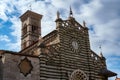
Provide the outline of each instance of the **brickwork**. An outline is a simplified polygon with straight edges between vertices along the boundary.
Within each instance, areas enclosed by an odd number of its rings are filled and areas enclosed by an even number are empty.
[[[40,76],[38,75],[40,74],[39,69],[40,68],[39,63],[39,58],[31,57],[27,57],[31,62],[31,63],[33,66],[33,68],[31,72],[26,76],[25,76],[21,73],[20,72],[19,66],[18,68],[20,62],[22,62],[20,61],[26,57],[27,56],[23,56],[11,54],[4,54],[5,58],[5,63],[3,65],[4,69],[3,67],[3,80],[39,80]]]

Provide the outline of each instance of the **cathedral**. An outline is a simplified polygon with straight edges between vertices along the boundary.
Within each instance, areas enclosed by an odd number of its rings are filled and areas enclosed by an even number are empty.
[[[41,22],[43,15],[37,13],[30,10],[26,11],[23,15],[20,16],[22,30],[21,28],[21,49],[19,52],[4,50],[0,50],[0,80],[108,80],[109,77],[116,76],[117,74],[107,69],[106,60],[106,59],[101,52],[100,55],[96,54],[92,49],[91,51],[90,45],[88,28],[84,20],[82,25],[74,18],[71,8],[70,7],[70,12],[68,18],[65,20],[61,19],[59,11],[57,13],[57,17],[55,21],[56,25],[56,29],[51,32],[43,37],[41,35]]]

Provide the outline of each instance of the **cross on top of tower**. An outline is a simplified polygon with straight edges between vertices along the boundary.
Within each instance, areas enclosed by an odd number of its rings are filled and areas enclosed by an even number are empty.
[[[100,57],[104,57],[102,53],[102,46],[101,43],[99,47],[100,51]]]
[[[31,4],[32,5],[30,2],[29,6],[29,10],[32,10]]]
[[[29,7],[30,12],[32,9],[32,2],[36,2],[40,0],[34,0],[28,3],[30,4],[28,5]]]
[[[73,14],[71,6],[70,7],[70,12],[69,17],[73,17]]]
[[[100,43],[99,47],[101,54],[102,52],[102,45]]]

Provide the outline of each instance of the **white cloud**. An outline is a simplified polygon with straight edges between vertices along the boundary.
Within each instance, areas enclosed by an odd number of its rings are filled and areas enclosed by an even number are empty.
[[[90,36],[93,49],[96,50],[96,45],[99,46],[100,45],[99,41],[102,43],[103,51],[106,55],[111,55],[109,54],[113,55],[112,54],[116,55],[114,54],[119,54],[120,49],[119,51],[120,44],[117,43],[120,43],[120,40],[118,36],[120,36],[119,25],[115,25],[115,24],[119,24],[120,19],[119,21],[119,19],[114,19],[116,20],[112,19],[114,20],[109,20],[108,23],[100,24],[96,24],[94,25],[94,29],[95,33],[93,34],[89,34],[92,36]]]
[[[115,3],[118,3],[118,1],[114,1],[114,4],[113,3],[112,0],[108,1],[110,2],[99,0],[91,0],[93,1],[87,4],[83,5],[82,4],[81,11],[80,17],[81,17],[87,21],[87,23],[88,27],[92,25],[93,29],[94,29],[94,33],[90,31],[90,39],[92,47],[92,49],[98,53],[99,53],[99,49],[98,48],[100,44],[99,42],[101,42],[102,43],[104,55],[108,56],[109,55],[115,54],[119,54],[119,52],[120,50],[118,49],[120,46],[119,44],[117,45],[115,44],[119,43],[120,43],[120,40],[118,36],[120,36],[119,25],[118,25],[120,22],[119,16],[116,16],[117,9],[115,8],[118,8],[113,6],[118,6]],[[112,9],[110,9],[110,5],[112,5]],[[80,20],[79,18],[78,20]],[[112,12],[113,11],[115,12]]]
[[[8,36],[6,35],[0,35],[0,41],[10,42],[10,40]]]
[[[52,0],[52,5],[53,5],[58,8],[68,8],[71,4],[73,1],[74,0]],[[67,3],[67,4],[66,5],[66,3]]]
[[[19,38],[21,35],[21,23],[18,17],[14,16],[11,18],[10,17],[10,21],[14,24],[11,26],[11,29],[14,31],[10,33],[14,36],[15,36]]]
[[[107,65],[109,70],[110,68],[110,70],[115,72],[119,75],[117,76],[120,77],[119,73],[120,75],[120,68],[119,63],[120,65],[119,61],[120,63],[120,58],[116,56],[117,57],[112,57],[108,58],[107,62],[108,64]],[[110,80],[115,80],[115,77],[111,78],[108,79]]]
[[[5,14],[7,7],[8,9],[6,2],[2,1],[0,1],[0,4],[3,4],[1,5],[0,6],[0,18],[5,21],[8,19],[7,15]]]
[[[21,38],[21,24],[19,19],[17,18],[19,17],[12,16],[14,17],[10,18],[10,21],[14,24],[10,27],[11,29],[12,30],[13,30],[10,34],[15,37],[16,40],[13,42],[9,42],[7,45],[10,50],[15,50],[16,51],[20,50]]]

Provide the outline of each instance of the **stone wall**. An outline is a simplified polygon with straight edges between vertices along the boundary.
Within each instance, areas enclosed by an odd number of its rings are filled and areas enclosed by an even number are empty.
[[[33,57],[24,56],[11,54],[4,54],[5,58],[5,63],[3,65],[4,69],[3,70],[3,80],[39,80],[40,79],[39,74],[40,74],[39,69],[40,68],[39,65],[39,58]],[[21,59],[22,61],[25,57],[30,61],[33,67],[31,72],[29,73],[27,74],[29,75],[24,76],[23,73],[20,72],[19,63],[20,65]]]
[[[0,59],[0,80],[3,80],[3,66],[2,68],[3,65],[2,60],[2,56]]]

